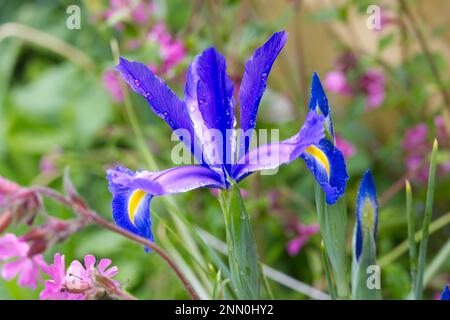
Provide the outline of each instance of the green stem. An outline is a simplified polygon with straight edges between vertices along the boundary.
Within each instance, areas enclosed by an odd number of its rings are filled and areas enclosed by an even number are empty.
[[[410,182],[407,179],[405,183],[406,187],[406,211],[408,230],[408,238],[409,248],[410,264],[411,282],[413,289],[416,282],[417,262],[417,250],[416,245],[414,239],[415,225],[413,207],[413,199]]]
[[[422,299],[423,295],[423,287],[424,285],[423,280],[424,272],[426,261],[426,256],[428,244],[429,232],[429,226],[432,214],[432,210],[434,197],[435,181],[436,162],[436,158],[438,147],[437,139],[435,140],[433,146],[430,162],[430,166],[429,173],[427,194],[425,208],[423,223],[422,228],[422,240],[420,244],[419,253],[418,267],[415,290],[415,299]]]
[[[226,233],[231,285],[235,294],[238,299],[260,299],[260,267],[253,230],[249,216],[237,185],[233,185],[229,190],[220,190],[219,195],[219,201],[223,211]]]
[[[325,200],[325,196],[319,184],[315,182],[316,209],[318,214],[321,234],[330,262],[332,268],[337,290],[337,297],[341,299],[346,299],[349,295],[349,287],[347,279],[346,266],[345,244],[346,238],[346,208],[345,199],[341,198],[333,205],[328,205]]]
[[[330,295],[333,300],[337,300],[337,296],[336,289],[333,283],[332,278],[330,266],[325,246],[323,240],[321,243],[321,252],[322,260],[326,277],[327,283],[329,290]]]

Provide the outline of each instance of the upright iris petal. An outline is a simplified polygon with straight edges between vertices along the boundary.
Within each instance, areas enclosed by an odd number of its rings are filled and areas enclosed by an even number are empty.
[[[274,34],[264,45],[257,49],[249,60],[245,63],[245,69],[239,93],[240,112],[241,116],[240,122],[242,131],[248,134],[241,137],[240,156],[248,152],[252,131],[255,127],[258,109],[260,102],[266,87],[268,76],[274,62],[284,46],[287,40],[287,36],[286,32],[282,31]]]
[[[180,100],[161,79],[154,75],[145,65],[122,58],[116,68],[133,90],[146,98],[155,113],[166,121],[173,130],[183,129],[189,136],[187,140],[183,135],[183,141],[201,164],[182,166],[156,172],[142,171],[134,172],[128,169],[119,167],[108,171],[109,188],[113,196],[112,205],[114,221],[121,227],[148,239],[153,240],[151,229],[150,204],[152,197],[183,192],[202,187],[228,189],[233,179],[236,183],[257,170],[274,169],[283,164],[289,163],[302,155],[313,146],[319,146],[319,142],[324,136],[324,122],[326,116],[310,110],[302,128],[296,135],[281,142],[265,145],[250,151],[247,146],[239,153],[236,147],[236,129],[235,102],[233,98],[233,83],[227,75],[225,58],[214,48],[209,48],[195,58],[188,68],[185,89],[185,100]],[[267,77],[272,65],[286,42],[287,34],[283,31],[275,34],[261,47],[257,49],[246,65],[244,76],[239,93],[241,108],[241,127],[246,130],[254,128],[260,101],[266,86]],[[330,181],[334,182],[334,157],[330,154]],[[213,138],[211,132],[219,133],[218,137]]]
[[[376,191],[374,181],[370,170],[367,170],[364,175],[360,185],[357,198],[356,219],[355,250],[357,260],[359,260],[362,252],[364,236],[366,232],[372,233],[374,241],[376,240],[377,236],[378,212],[378,205]]]
[[[330,108],[328,103],[328,99],[318,76],[315,71],[312,78],[311,91],[311,95],[309,105],[309,109],[323,115],[325,118],[325,128],[327,136],[329,140],[334,140],[334,132],[333,128],[332,123]]]
[[[331,117],[331,111],[328,104],[328,101],[318,76],[315,72],[312,79],[311,92],[311,96],[309,106],[310,110],[325,117],[324,127],[326,137],[318,143],[310,145],[302,154],[301,157],[305,162],[307,166],[325,193],[326,197],[326,202],[331,205],[335,203],[339,197],[345,193],[346,183],[349,177],[347,171],[344,157],[342,153],[335,145],[334,132]]]
[[[205,126],[209,130],[218,130],[220,137],[216,137],[215,141],[214,150],[208,149],[209,152],[214,151],[219,156],[214,159],[208,154],[212,163],[209,164],[223,166],[229,174],[233,163],[234,163],[235,135],[233,132],[235,121],[233,91],[233,84],[226,73],[226,62],[224,57],[214,48],[209,48],[195,58],[194,62],[190,65],[187,77],[187,82],[185,92],[189,106],[191,107],[191,113],[198,110],[200,117],[193,119],[194,123],[200,128],[200,124]],[[197,132],[199,137],[203,136],[208,132]],[[210,144],[213,141],[205,141]]]

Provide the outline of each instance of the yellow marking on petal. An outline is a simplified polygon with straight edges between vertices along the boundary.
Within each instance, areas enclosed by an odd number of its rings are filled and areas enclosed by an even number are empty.
[[[361,208],[362,212],[362,222],[363,226],[365,229],[373,231],[374,226],[376,217],[375,216],[375,210],[371,201],[369,198],[366,198],[363,203]]]
[[[142,200],[146,193],[142,190],[139,190],[139,189],[133,192],[128,202],[128,212],[130,221],[134,224],[134,216],[138,206],[141,200]]]
[[[326,156],[323,151],[316,147],[311,145],[312,146],[310,146],[306,148],[306,152],[307,152],[317,159],[325,168],[327,173],[328,177],[330,176],[330,165],[328,160]]]

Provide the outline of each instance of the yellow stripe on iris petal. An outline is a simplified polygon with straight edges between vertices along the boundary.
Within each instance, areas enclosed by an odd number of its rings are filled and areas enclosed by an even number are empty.
[[[130,197],[128,203],[128,212],[130,221],[134,224],[134,219],[135,213],[140,202],[142,200],[146,193],[142,190],[138,190],[135,190]]]
[[[330,175],[330,165],[328,159],[323,151],[316,147],[311,145],[312,146],[310,146],[306,148],[306,152],[307,152],[313,156],[315,158],[325,167],[327,174],[328,178]]]

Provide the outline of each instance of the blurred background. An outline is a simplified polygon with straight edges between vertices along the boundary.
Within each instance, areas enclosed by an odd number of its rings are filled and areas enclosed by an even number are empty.
[[[450,31],[448,17],[450,2],[444,0],[418,1],[242,0],[199,1],[167,0],[53,1],[10,1],[0,0],[0,175],[26,186],[36,184],[60,189],[63,170],[69,165],[75,186],[91,206],[109,220],[111,215],[105,170],[117,164],[136,169],[149,167],[149,153],[161,168],[172,167],[170,129],[153,114],[144,99],[123,87],[113,69],[118,54],[145,63],[182,97],[186,67],[196,54],[214,44],[227,58],[228,72],[237,85],[240,81],[246,59],[277,30],[286,29],[289,35],[288,42],[274,65],[261,105],[258,128],[279,128],[281,140],[297,132],[307,111],[311,74],[317,71],[326,89],[331,106],[338,145],[345,153],[350,178],[346,196],[348,207],[348,249],[350,262],[352,228],[354,223],[356,191],[363,172],[370,167],[374,175],[381,207],[378,240],[378,261],[382,268],[382,289],[385,298],[403,299],[409,291],[408,253],[403,243],[406,239],[404,178],[410,179],[413,187],[416,225],[420,225],[425,200],[428,158],[433,139],[437,138],[440,144],[438,172],[428,262],[432,260],[449,239],[450,231],[450,89]],[[314,203],[313,180],[302,161],[283,167],[276,176],[253,175],[243,183],[247,207],[253,219],[261,261],[292,278],[326,291]],[[213,283],[218,263],[224,256],[198,241],[198,227],[220,239],[225,239],[222,215],[216,196],[209,190],[199,190],[173,197],[180,209],[176,218],[159,198],[152,205],[156,241],[172,254],[198,288],[208,292]],[[110,258],[120,269],[119,278],[130,292],[143,299],[188,298],[178,280],[158,256],[144,253],[141,247],[107,231],[89,227],[46,253],[48,263],[56,250],[65,253],[68,260],[81,258],[88,253]],[[448,254],[444,264],[428,273],[426,298],[433,298],[450,279],[450,258]],[[0,299],[33,299],[39,292],[18,287],[15,281],[7,282],[0,278]],[[283,299],[310,299],[312,294],[299,292],[270,279],[275,298]],[[135,111],[146,148],[140,145],[129,115],[130,107]],[[52,215],[68,219],[71,213],[49,201],[45,208]],[[11,229],[20,235],[22,226]]]

